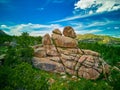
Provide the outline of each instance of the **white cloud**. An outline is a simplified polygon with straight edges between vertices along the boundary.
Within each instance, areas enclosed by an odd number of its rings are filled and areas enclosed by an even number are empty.
[[[82,9],[86,9],[91,7],[91,5],[95,3],[94,1],[96,0],[81,0],[79,1],[75,4],[75,9],[79,8]]]
[[[107,20],[103,20],[105,21],[98,21],[92,22],[86,26],[87,28],[90,27],[99,26],[103,26],[116,23],[120,23],[119,22]]]
[[[71,21],[72,20],[84,18],[97,15],[102,14],[104,12],[112,11],[120,9],[120,0],[79,0],[75,5],[75,10],[73,12],[75,15],[75,11],[80,12],[80,13],[74,16],[64,18],[64,19],[57,20],[50,23],[62,22],[69,21]],[[97,8],[95,9],[93,11],[93,8]]]
[[[75,5],[75,9],[79,9],[88,10],[88,8],[91,12],[92,9],[96,7],[97,8],[95,12],[99,13],[100,12],[112,11],[120,9],[120,0],[79,0]],[[90,12],[90,14],[91,14],[91,13]]]
[[[7,28],[7,25],[1,25],[1,28]]]
[[[112,26],[110,25],[116,24],[116,25],[120,24],[120,22],[118,21],[114,21],[106,19],[102,21],[91,21],[90,23],[86,22],[87,23],[82,22],[84,23],[80,22],[71,22],[71,25],[74,26],[74,29],[78,30],[91,28],[98,27],[98,28],[101,27],[102,28],[106,26],[107,25]],[[114,29],[118,29],[120,27],[118,26],[119,27],[114,27]],[[107,29],[110,29],[110,27],[107,27]]]
[[[52,32],[53,31],[48,31],[44,30],[46,31],[33,31],[29,33],[29,35],[34,36],[42,36],[46,34],[47,33],[51,34]]]
[[[96,34],[94,33],[102,32],[102,30],[96,30],[98,29],[94,30],[77,30],[76,33],[81,34],[91,33]]]
[[[17,36],[21,35],[22,32],[27,32],[31,35],[34,36],[38,35],[36,36],[43,35],[46,33],[49,33],[53,31],[51,30],[55,30],[53,29],[57,28],[61,29],[63,27],[58,24],[52,24],[48,25],[36,24],[29,23],[27,24],[22,24],[11,26],[1,25],[0,28],[3,30],[10,30],[8,31],[10,35],[17,35]]]
[[[92,9],[90,12],[89,10],[89,14],[93,14],[93,13]]]
[[[114,27],[114,29],[120,29],[120,27]]]
[[[77,19],[80,19],[92,16],[100,14],[101,13],[93,13],[95,14],[82,15],[78,15],[69,17],[62,19],[54,21],[50,22],[52,23],[61,22],[69,21]]]

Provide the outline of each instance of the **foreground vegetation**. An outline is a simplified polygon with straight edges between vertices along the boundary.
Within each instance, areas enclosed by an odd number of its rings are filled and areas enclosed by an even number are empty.
[[[63,74],[63,75],[47,72],[41,70],[35,69],[32,65],[33,49],[30,47],[33,45],[42,43],[41,42],[42,37],[32,37],[27,34],[28,33],[23,33],[21,36],[17,37],[15,36],[4,36],[0,37],[1,40],[0,45],[1,43],[0,50],[0,55],[6,54],[4,55],[6,55],[3,61],[2,60],[2,65],[0,65],[0,90],[119,90],[120,86],[120,71],[117,70],[113,68],[111,68],[111,71],[107,78],[101,75],[101,76],[99,79],[95,80],[88,80],[80,78],[73,78],[73,76]],[[101,55],[106,61],[108,63],[112,66],[116,66],[118,70],[120,67],[120,53],[119,55],[120,47],[118,46],[109,46],[104,44],[94,43],[89,43],[79,42],[79,47],[83,49],[90,49],[98,52],[102,54]],[[9,41],[10,42],[9,45],[7,45],[4,43]],[[5,37],[6,37],[8,38],[6,39]]]

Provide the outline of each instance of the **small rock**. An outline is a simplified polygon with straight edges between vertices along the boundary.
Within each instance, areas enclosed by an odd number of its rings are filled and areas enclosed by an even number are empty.
[[[52,41],[49,34],[45,34],[45,35],[42,40],[42,44],[45,45],[52,45]]]
[[[61,72],[60,75],[66,75],[66,73],[65,72]]]
[[[54,34],[62,35],[61,31],[58,29],[56,29],[52,31]]]
[[[77,76],[72,76],[72,79],[77,79]]]
[[[68,77],[66,76],[61,76],[62,79],[66,79]]]
[[[52,78],[51,77],[48,81],[48,82],[51,86],[54,82],[55,84],[55,80]]]

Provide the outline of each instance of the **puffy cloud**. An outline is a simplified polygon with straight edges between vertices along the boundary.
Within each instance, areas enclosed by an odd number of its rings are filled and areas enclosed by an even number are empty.
[[[8,31],[10,35],[17,35],[17,36],[21,35],[22,32],[27,32],[31,35],[34,36],[38,35],[36,36],[43,35],[46,33],[48,33],[52,32],[52,30],[56,28],[60,28],[60,29],[63,27],[58,24],[52,24],[48,25],[36,24],[29,23],[27,24],[21,24],[12,26],[2,25],[0,27],[2,30],[7,30]]]
[[[7,25],[1,25],[1,28],[7,28]]]
[[[91,7],[91,5],[95,3],[94,1],[96,0],[81,0],[79,1],[75,4],[75,9],[79,8],[82,9],[86,9]]]
[[[91,11],[95,8],[94,12],[101,13],[101,12],[112,11],[120,9],[120,0],[79,0],[75,5],[75,9],[79,9],[89,11],[87,12],[91,14]]]

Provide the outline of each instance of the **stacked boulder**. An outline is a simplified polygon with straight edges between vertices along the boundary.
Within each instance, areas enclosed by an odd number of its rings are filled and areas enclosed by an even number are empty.
[[[32,47],[34,48],[34,52],[33,65],[37,68],[48,71],[52,72],[61,73],[68,73],[68,74],[77,76],[82,77],[87,79],[91,79],[93,80],[99,78],[100,74],[103,73],[105,73],[104,74],[109,72],[109,65],[101,58],[100,57],[99,53],[90,50],[86,50],[80,49],[78,48],[78,44],[76,40],[75,41],[76,35],[72,27],[68,26],[66,27],[65,27],[63,31],[63,36],[60,30],[58,29],[53,30],[53,35],[52,33],[51,38],[49,34],[47,34],[43,37],[42,44],[42,45],[35,47],[37,46]]]

